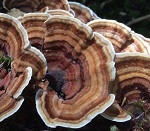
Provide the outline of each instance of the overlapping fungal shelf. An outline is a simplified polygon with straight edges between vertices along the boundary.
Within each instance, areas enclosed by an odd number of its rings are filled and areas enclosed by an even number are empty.
[[[84,5],[81,4],[77,2],[69,2],[69,3],[71,10],[75,11],[74,12],[75,18],[78,18],[81,22],[86,23],[87,23],[95,19],[100,19],[100,17],[99,17],[89,8]]]
[[[40,51],[35,48],[30,46],[28,39],[28,36],[26,31],[18,20],[12,17],[5,14],[0,13],[0,44],[1,50],[0,55],[5,58],[6,57],[10,57],[11,61],[11,71],[7,72],[6,72],[4,76],[0,78],[0,121],[4,120],[6,118],[14,113],[19,109],[23,102],[24,98],[20,96],[25,87],[28,85],[30,80],[32,76],[36,74],[36,78],[41,80],[44,76],[46,71],[46,61],[44,56]],[[1,70],[5,69],[4,63],[1,63]],[[20,61],[18,60],[21,59]]]
[[[150,95],[150,80],[149,75],[150,69],[150,39],[136,33],[125,25],[114,20],[108,20],[99,18],[90,8],[76,2],[69,2],[66,0],[31,0],[19,1],[11,0],[11,2],[7,0],[3,0],[3,6],[8,10],[15,8],[24,11],[22,15],[16,18],[10,16],[5,14],[0,13],[0,44],[1,48],[0,53],[5,56],[9,55],[12,61],[11,66],[11,71],[0,80],[0,122],[11,115],[19,109],[24,99],[21,94],[24,89],[28,84],[31,78],[35,79],[35,85],[38,85],[38,90],[35,97],[36,108],[38,113],[46,125],[53,128],[59,126],[74,128],[79,128],[87,124],[95,117],[100,114],[104,117],[112,121],[123,122],[130,120],[131,118],[126,107],[126,105],[138,99],[144,100],[149,103]]]
[[[103,35],[108,39],[110,40],[113,45],[116,52],[120,52],[123,48],[132,43],[133,39],[132,41],[133,37],[132,39],[131,29],[122,23],[120,23],[114,20],[101,19],[98,19],[94,20],[86,24],[89,25],[93,30],[93,31],[97,32]]]
[[[133,42],[125,47],[124,48],[124,49],[120,51],[122,52],[138,52],[143,53],[150,54],[150,48],[149,44],[145,41],[136,33],[132,31],[131,34],[132,34]]]
[[[115,83],[116,87],[111,89],[116,93],[116,102],[103,113],[102,116],[106,117],[111,120],[121,122],[128,119],[129,121],[130,117],[127,114],[123,112],[122,108],[123,109],[126,108],[126,104],[127,105],[140,100],[147,101],[148,103],[150,96],[150,75],[149,77],[150,69],[150,56],[144,53],[139,53],[135,52],[133,53],[117,53],[116,56],[115,60],[116,66],[116,78]]]
[[[4,79],[0,80],[0,121],[1,121],[13,114],[19,109],[22,104],[24,100],[25,99],[21,96],[20,95],[24,89],[28,84],[31,78],[32,74],[32,69],[31,67],[27,67],[24,71],[20,76],[13,76],[16,75],[15,72],[11,71],[6,75]]]
[[[116,59],[115,59],[117,71],[117,76],[116,76],[118,80],[117,84],[119,88],[116,90],[117,96],[116,98],[119,102],[120,103],[123,99],[125,96],[127,100],[125,101],[130,102],[135,100],[133,99],[139,99],[143,97],[148,100],[150,96],[150,75],[149,77],[150,69],[150,59],[149,55],[142,53],[138,54],[140,53],[119,53],[121,54],[116,54]]]
[[[102,112],[111,105],[114,100],[114,95],[109,94],[108,90],[109,82],[113,80],[115,75],[115,71],[113,59],[114,59],[114,51],[109,41],[105,39],[102,35],[92,32],[91,28],[86,25],[82,24],[78,19],[62,16],[50,16],[48,20],[45,22],[47,29],[43,49],[43,53],[47,59],[48,67],[48,72],[45,79],[47,80],[46,85],[47,87],[44,86],[43,90],[39,90],[36,95],[36,107],[39,114],[47,125],[51,127],[62,126],[67,127],[78,128],[83,126],[92,120],[91,119]]]
[[[48,9],[52,10],[55,9],[61,9],[69,11],[69,5],[67,0],[56,0],[58,1],[54,0],[23,0],[25,1],[20,0],[18,1],[14,0],[8,1],[10,0],[3,0],[3,7],[9,11],[10,11],[15,8],[15,9],[19,9],[21,11],[25,13],[40,12],[43,8],[48,7]]]
[[[49,16],[49,14],[45,13],[28,13],[23,16],[18,18],[19,20],[22,24],[26,30],[28,34],[29,40],[31,45],[35,47],[40,50],[42,50],[43,46],[44,40],[46,29],[46,27],[44,23],[48,18]]]

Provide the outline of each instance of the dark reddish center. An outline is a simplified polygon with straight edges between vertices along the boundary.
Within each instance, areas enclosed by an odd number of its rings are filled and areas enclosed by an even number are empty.
[[[49,83],[49,87],[50,87],[55,91],[57,92],[58,96],[63,98],[64,99],[65,99],[65,95],[62,90],[62,88],[65,82],[64,76],[64,72],[63,71],[59,71],[55,70],[56,71],[49,71],[46,75],[46,79],[48,79]]]

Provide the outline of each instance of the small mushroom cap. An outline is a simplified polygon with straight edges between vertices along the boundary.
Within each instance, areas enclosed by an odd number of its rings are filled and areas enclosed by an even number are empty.
[[[21,55],[22,55],[25,49],[27,49],[30,45],[29,46],[28,36],[26,31],[21,24],[17,19],[8,15],[1,13],[0,14],[0,40],[2,45],[3,43],[8,53],[11,58],[11,60],[15,60],[16,59]]]
[[[150,54],[150,48],[149,44],[136,33],[132,31],[131,34],[132,34],[133,42],[129,45],[128,45],[125,47],[124,48],[121,52],[138,52],[143,53]]]
[[[24,52],[24,54],[22,55],[16,60],[12,62],[12,66],[14,69],[15,70],[19,72],[20,72],[26,68],[28,66],[30,66],[32,68],[33,72],[33,74],[32,72],[34,78],[38,80],[44,79],[42,78],[45,76],[47,68],[47,64],[46,60],[44,56],[39,50],[34,47],[32,47],[30,48]]]
[[[39,84],[43,86],[36,94],[36,107],[39,114],[47,126],[53,127],[60,126],[68,127],[73,128],[79,128],[85,125],[91,121],[94,117],[103,112],[112,104],[115,98],[114,94],[109,94],[109,85],[110,81],[114,80],[115,76],[115,69],[113,60],[115,53],[113,48],[110,42],[103,36],[97,33],[93,33],[90,27],[75,18],[64,16],[50,16],[46,22],[45,22],[47,30],[46,34],[43,48],[43,52],[46,58],[48,64],[48,70],[45,78],[46,82]]]
[[[22,73],[14,72],[15,71],[9,72],[8,77],[9,77],[11,78],[6,78],[6,81],[5,79],[6,83],[8,79],[8,82],[11,81],[7,87],[7,89],[6,93],[9,95],[14,97],[15,98],[16,98],[21,94],[24,89],[28,84],[31,78],[32,74],[32,69],[31,67],[27,67]]]
[[[101,115],[102,116],[107,119],[112,120],[110,121],[123,122],[130,120],[131,118],[131,116],[124,111],[119,105],[116,101],[112,104],[112,105],[105,110]]]
[[[70,109],[65,109],[65,106],[63,110],[63,107],[61,111],[60,109],[57,117],[56,117],[51,116],[52,118],[49,117],[49,114],[45,108],[45,103],[44,105],[43,100],[48,100],[52,98],[46,99],[47,95],[51,95],[51,94],[44,91],[40,89],[40,90],[37,91],[36,96],[36,106],[38,114],[40,115],[46,125],[50,127],[55,128],[57,126],[67,127],[72,128],[80,128],[84,126],[88,123],[95,117],[99,114],[106,110],[106,108],[110,106],[113,102],[115,98],[116,97],[112,94],[109,95],[109,100],[107,100],[107,103],[103,104],[103,107],[101,104],[101,107],[96,107],[93,109],[82,118],[83,119],[79,118],[78,119],[80,120],[72,120],[71,122],[71,119],[75,119],[73,117],[73,115],[77,115],[77,113],[73,110],[80,110],[80,108],[72,110]],[[65,115],[67,111],[68,112],[67,118],[66,120],[62,120],[59,118],[58,117],[64,117],[63,116],[59,114],[61,114],[65,113]],[[56,102],[58,98],[57,99],[55,95],[55,98],[52,100],[55,104],[55,100]],[[78,113],[81,113],[84,111],[81,108],[81,112],[79,111]],[[70,113],[66,110],[69,110],[73,112],[71,113],[70,111]],[[79,114],[79,116],[77,117],[80,117],[81,114]],[[70,107],[68,105],[68,108],[72,108]],[[60,100],[59,105],[61,102]],[[74,106],[73,108],[75,108]],[[65,118],[61,118],[63,119]]]
[[[103,35],[110,40],[113,45],[116,52],[121,52],[122,49],[133,42],[131,31],[131,29],[125,25],[114,20],[98,19],[92,21],[86,24],[91,27],[93,31],[97,32]]]
[[[24,16],[18,18],[20,22],[21,22],[23,26],[26,30],[28,34],[29,40],[31,45],[35,47],[41,51],[42,50],[42,46],[45,38],[46,27],[44,23],[48,18],[49,16],[49,14],[45,13],[27,13],[29,14],[25,14]]]
[[[145,93],[148,92],[150,92],[150,86],[149,88],[150,80],[150,75],[149,77],[150,68],[149,63],[150,65],[150,59],[149,55],[148,55],[144,53],[140,53],[136,52],[138,53],[117,53],[116,55],[116,59],[115,59],[117,71],[118,83],[117,81],[118,86],[118,90],[120,90],[120,91],[117,97],[119,97],[116,99],[123,99],[120,93],[122,92],[122,90],[128,89],[128,90],[124,95],[128,92],[132,91],[133,89],[140,90],[144,91],[145,89]]]
[[[24,98],[20,96],[25,87],[27,86],[30,80],[32,75],[32,71],[31,67],[27,67],[24,71],[23,73],[19,74],[19,76],[17,76],[17,72],[16,71],[15,73],[13,69],[8,73],[4,79],[0,81],[1,88],[3,89],[0,89],[5,91],[2,93],[0,93],[0,121],[1,121],[8,117],[14,113],[19,109],[23,102]]]
[[[150,56],[144,53],[135,52],[133,53],[116,53],[116,59],[115,57],[116,67],[116,78],[115,83],[116,87],[112,87],[112,92],[114,93],[115,91],[116,98],[116,102],[103,113],[102,116],[103,116],[108,119],[119,122],[121,122],[129,120],[131,118],[124,110],[125,107],[132,102],[137,101],[140,99],[149,100],[150,98],[150,73]]]
[[[150,46],[150,38],[148,38],[140,34],[136,33],[134,34],[139,37],[143,40]]]
[[[89,23],[87,22],[91,21],[95,19],[98,19],[99,17],[88,7],[87,7],[84,5],[80,3],[76,2],[69,2],[70,8],[74,11],[75,15],[75,17],[82,21],[84,23]]]
[[[20,108],[24,100],[24,98],[20,96],[16,99],[15,97],[15,99],[10,97],[11,96],[9,96],[5,94],[1,99],[0,97],[0,122],[12,115]]]

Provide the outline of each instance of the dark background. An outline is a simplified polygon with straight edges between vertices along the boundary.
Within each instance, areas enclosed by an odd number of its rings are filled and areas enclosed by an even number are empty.
[[[79,2],[91,8],[99,17],[107,19],[111,19],[116,20],[119,22],[121,22],[127,25],[133,30],[137,33],[143,34],[146,37],[150,37],[150,1],[148,0],[70,0],[73,1]],[[145,16],[147,16],[148,14],[148,18],[144,19],[142,17],[142,20],[136,23],[131,24],[129,25],[129,22],[134,21],[135,21],[135,19]]]

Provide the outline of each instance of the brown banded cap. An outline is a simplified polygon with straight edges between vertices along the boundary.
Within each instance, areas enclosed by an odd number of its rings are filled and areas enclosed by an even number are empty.
[[[0,121],[4,120],[6,118],[16,112],[20,107],[24,99],[20,96],[25,87],[28,85],[32,75],[37,79],[41,79],[45,76],[46,72],[46,60],[43,54],[38,50],[30,45],[28,40],[28,36],[26,31],[19,21],[15,18],[11,16],[1,13],[0,14],[0,54],[4,57],[10,57],[11,67],[10,71],[4,76],[0,79]],[[1,63],[1,68],[4,68],[3,63]]]
[[[75,18],[64,16],[50,16],[46,22],[45,22],[47,30],[46,34],[43,48],[43,52],[45,56],[47,61],[48,69],[44,82],[40,84],[41,88],[36,94],[36,107],[39,114],[47,126],[53,127],[60,126],[68,127],[73,128],[79,128],[85,125],[91,121],[94,117],[103,112],[113,103],[115,95],[109,93],[109,82],[114,80],[115,74],[115,69],[113,60],[115,54],[112,46],[110,42],[103,36],[97,33],[93,33],[90,27],[82,23],[82,22]]]
[[[98,19],[94,20],[86,24],[89,25],[92,29],[92,30],[99,33],[103,35],[108,39],[110,40],[110,41],[113,45],[116,52],[122,52],[120,51],[124,49],[124,47],[125,47],[133,42],[131,31],[131,29],[122,23],[120,23],[114,20],[100,19]]]
[[[133,42],[125,47],[124,48],[121,52],[138,52],[143,53],[150,54],[150,47],[148,43],[149,42],[145,40],[149,40],[147,39],[149,38],[143,39],[145,37],[140,37],[142,36],[138,34],[133,31],[130,33],[132,34]]]
[[[132,53],[128,52],[129,53],[116,53],[115,64],[116,62],[116,72],[117,72],[116,76],[115,85],[112,89],[112,91],[116,96],[116,102],[101,115],[108,119],[119,122],[127,121],[127,120],[131,119],[131,116],[128,115],[128,110],[125,110],[126,105],[130,104],[135,101],[144,100],[146,100],[148,103],[149,105],[150,93],[150,74],[149,76],[150,70],[150,56],[145,53],[133,52]]]
[[[69,2],[70,8],[70,9],[74,11],[75,17],[82,21],[83,23],[87,23],[95,19],[96,19],[100,18],[88,7],[80,3],[76,2]]]

